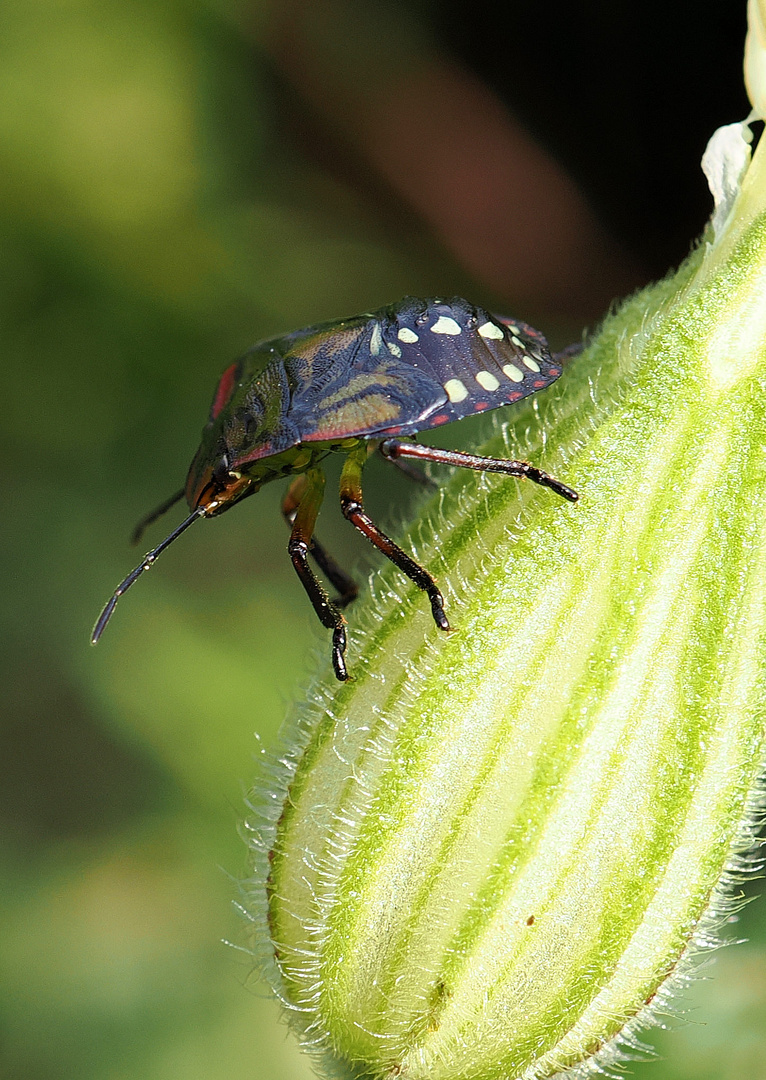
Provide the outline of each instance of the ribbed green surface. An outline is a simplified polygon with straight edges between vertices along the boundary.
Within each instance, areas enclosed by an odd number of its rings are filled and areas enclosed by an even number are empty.
[[[306,1039],[328,1046],[362,1073],[439,1080],[548,1075],[588,1058],[638,1013],[680,961],[730,855],[747,796],[761,764],[764,733],[763,661],[766,650],[766,423],[764,400],[766,312],[759,309],[758,267],[764,258],[766,228],[761,220],[717,273],[699,272],[700,255],[686,268],[687,292],[674,280],[636,298],[608,323],[596,344],[552,389],[509,416],[508,440],[513,456],[527,456],[582,492],[578,506],[561,505],[551,494],[498,479],[454,478],[425,522],[406,539],[444,584],[454,635],[437,634],[422,596],[387,569],[377,583],[375,608],[351,649],[356,681],[329,689],[301,724],[304,744],[279,821],[269,881],[269,916],[286,998],[299,1008]],[[503,452],[497,439],[485,452]]]

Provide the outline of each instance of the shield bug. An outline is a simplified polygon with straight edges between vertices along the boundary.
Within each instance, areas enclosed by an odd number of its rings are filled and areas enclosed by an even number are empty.
[[[324,491],[323,459],[334,451],[346,455],[339,486],[342,514],[429,597],[434,620],[441,630],[450,630],[441,593],[431,575],[379,529],[364,510],[361,475],[370,450],[377,448],[386,459],[403,466],[410,459],[528,478],[574,503],[577,493],[543,471],[523,461],[490,458],[425,446],[412,440],[416,433],[517,401],[549,386],[562,372],[562,356],[551,357],[544,335],[522,322],[494,315],[461,299],[406,299],[373,313],[305,329],[259,343],[222,373],[200,445],[184,487],[139,523],[133,538],[136,543],[149,525],[184,496],[192,513],[127,576],[106,604],[93,630],[92,643],[99,641],[119,599],[168,546],[198,518],[217,516],[279,477],[293,477],[281,507],[291,529],[288,550],[297,573],[322,624],[332,632],[332,663],[338,680],[347,680],[344,608],[357,594],[357,586],[315,539],[314,530]],[[309,555],[339,593],[332,601],[309,565]]]

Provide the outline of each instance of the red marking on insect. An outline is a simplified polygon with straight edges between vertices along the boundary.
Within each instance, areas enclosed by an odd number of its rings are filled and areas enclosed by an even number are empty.
[[[438,425],[446,423],[451,421],[452,417],[447,414],[442,413],[436,415],[431,418],[430,423],[433,425]]]
[[[211,411],[211,419],[215,420],[229,401],[234,388],[236,370],[238,366],[238,361],[228,367],[221,377],[216,392]]]
[[[535,380],[532,385],[536,388],[542,388],[546,386],[547,384],[545,380]]]
[[[507,399],[510,403],[518,400],[524,396],[523,391],[510,391],[507,395]]]
[[[476,403],[474,407],[476,411],[481,411],[485,410],[490,407],[490,403],[485,401],[481,401]]]
[[[238,469],[245,465],[262,459],[266,457],[272,456],[272,450],[268,444],[262,444],[249,452],[238,455],[232,458],[232,466]]]

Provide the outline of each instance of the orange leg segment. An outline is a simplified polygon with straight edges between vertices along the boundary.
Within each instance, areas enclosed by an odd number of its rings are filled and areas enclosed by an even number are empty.
[[[309,544],[309,553],[318,567],[339,593],[332,601],[335,607],[343,609],[357,597],[359,589],[352,577],[346,573],[313,535]],[[282,503],[282,512],[288,525],[292,528],[302,498],[306,490],[308,474],[304,473],[295,477],[287,491]]]

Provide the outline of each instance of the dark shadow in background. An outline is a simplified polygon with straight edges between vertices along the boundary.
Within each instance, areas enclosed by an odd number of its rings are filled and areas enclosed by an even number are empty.
[[[741,74],[746,24],[744,6],[720,0],[699,12],[679,0],[662,3],[495,4],[491,1],[423,0],[419,3],[367,3],[363,0],[287,0],[276,7],[269,42],[278,77],[278,105],[301,149],[376,205],[393,228],[417,244],[423,225],[484,292],[534,317],[594,323],[614,299],[665,273],[684,258],[708,218],[712,202],[699,163],[709,137],[719,125],[744,118],[749,111]]]

